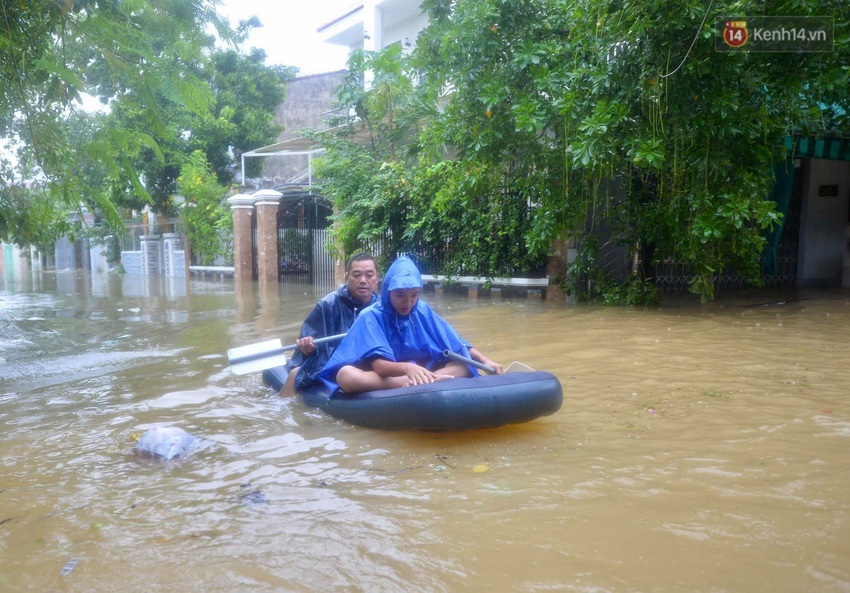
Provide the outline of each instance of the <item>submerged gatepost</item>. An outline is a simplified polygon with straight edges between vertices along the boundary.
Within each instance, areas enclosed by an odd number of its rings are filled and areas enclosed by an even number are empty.
[[[261,284],[277,283],[279,279],[278,246],[277,217],[280,200],[284,194],[270,189],[263,189],[252,194],[257,214],[257,259],[258,279]]]
[[[140,241],[141,259],[142,265],[142,273],[148,275],[159,275],[162,268],[162,245],[161,236],[157,234],[155,235],[142,235],[139,237]]]
[[[231,206],[233,223],[234,276],[235,283],[253,280],[253,253],[252,220],[255,198],[247,194],[236,194],[227,199]]]

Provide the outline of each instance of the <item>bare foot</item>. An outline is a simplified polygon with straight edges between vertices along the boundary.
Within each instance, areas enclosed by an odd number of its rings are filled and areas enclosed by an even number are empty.
[[[405,376],[397,376],[393,377],[388,377],[384,379],[387,383],[387,388],[391,389],[396,388],[406,387],[410,385],[409,379]]]

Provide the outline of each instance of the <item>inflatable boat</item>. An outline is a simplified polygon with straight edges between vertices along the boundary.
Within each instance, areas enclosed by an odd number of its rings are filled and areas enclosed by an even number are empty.
[[[531,371],[442,380],[431,384],[353,394],[338,392],[331,394],[325,386],[316,386],[299,394],[307,405],[322,410],[332,416],[358,426],[384,430],[410,430],[451,431],[497,427],[509,424],[522,423],[557,412],[562,405],[563,395],[561,384],[555,376],[545,371]],[[286,379],[288,367],[281,366],[263,370],[263,382],[278,392]]]

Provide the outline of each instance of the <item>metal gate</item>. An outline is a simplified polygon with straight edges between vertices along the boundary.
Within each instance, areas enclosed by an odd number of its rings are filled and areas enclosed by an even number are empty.
[[[329,290],[334,289],[334,262],[327,248],[328,240],[328,231],[332,209],[328,201],[323,197],[302,190],[283,194],[277,216],[279,267],[280,282],[305,283],[323,287]]]

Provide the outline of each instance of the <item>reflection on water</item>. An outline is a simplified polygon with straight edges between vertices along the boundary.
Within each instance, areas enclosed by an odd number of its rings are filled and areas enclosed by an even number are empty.
[[[730,294],[706,306],[681,298],[650,310],[563,306],[534,299],[425,296],[468,339],[501,363],[517,361],[556,373],[566,389],[561,412],[522,426],[454,434],[377,432],[350,426],[263,389],[257,375],[235,376],[227,371],[226,349],[275,337],[291,342],[320,292],[306,286],[235,287],[230,283],[40,272],[0,283],[0,590],[19,591],[763,591],[850,591],[850,474],[846,460],[850,436],[847,365],[850,295],[846,291]],[[185,462],[163,463],[133,456],[133,442],[146,428],[173,425],[191,431],[202,443]],[[68,575],[60,572],[72,558],[79,561]]]

